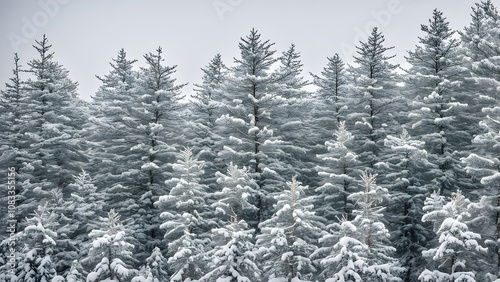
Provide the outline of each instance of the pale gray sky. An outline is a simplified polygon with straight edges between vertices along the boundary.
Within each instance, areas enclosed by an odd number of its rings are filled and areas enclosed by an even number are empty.
[[[308,72],[319,73],[326,64],[326,58],[338,52],[346,62],[351,63],[354,47],[359,40],[365,40],[374,25],[379,26],[386,38],[387,46],[394,46],[395,62],[404,64],[403,56],[417,44],[421,24],[427,24],[434,8],[440,9],[448,19],[452,28],[460,29],[469,24],[471,8],[476,1],[460,0],[362,0],[354,1],[318,0],[149,0],[142,1],[122,0],[35,0],[31,1],[9,0],[0,0],[0,79],[0,90],[10,77],[13,66],[13,53],[18,52],[24,67],[28,61],[36,56],[32,44],[46,33],[57,61],[70,71],[71,78],[80,83],[79,92],[81,97],[88,100],[96,91],[100,84],[95,75],[106,75],[110,69],[109,62],[115,57],[120,48],[124,48],[130,59],[138,59],[137,67],[144,65],[143,55],[148,52],[154,52],[159,45],[163,48],[167,65],[179,65],[175,76],[180,83],[190,82],[185,90],[190,93],[194,83],[200,83],[202,74],[200,68],[206,66],[216,53],[220,53],[226,65],[231,65],[234,57],[239,56],[238,44],[240,37],[245,37],[253,26],[261,32],[263,38],[274,42],[278,55],[293,43],[302,56],[305,77],[309,78]]]

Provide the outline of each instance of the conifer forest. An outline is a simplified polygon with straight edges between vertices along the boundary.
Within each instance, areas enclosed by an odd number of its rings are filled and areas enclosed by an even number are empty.
[[[352,65],[338,54],[325,58],[322,73],[304,73],[299,46],[291,44],[287,50],[276,50],[264,30],[252,29],[233,45],[240,55],[232,59],[216,53],[209,62],[200,62],[203,72],[202,83],[186,85],[176,80],[176,65],[169,65],[160,45],[140,58],[128,58],[126,48],[110,55],[110,73],[96,75],[101,85],[90,101],[82,100],[77,92],[78,83],[69,79],[69,70],[59,63],[48,33],[32,41],[37,57],[25,58],[16,52],[8,68],[13,70],[0,92],[0,148],[1,180],[0,282],[191,282],[255,282],[352,281],[487,282],[500,281],[500,13],[492,0],[471,3],[470,18],[463,30],[451,30],[444,10],[429,11],[428,20],[422,24],[415,48],[402,55],[410,67],[404,68],[393,62],[395,54],[378,27],[357,45]],[[193,95],[188,95],[186,88],[194,89]]]

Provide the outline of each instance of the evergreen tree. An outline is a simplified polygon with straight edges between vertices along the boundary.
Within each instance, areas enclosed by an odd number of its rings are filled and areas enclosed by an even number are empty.
[[[366,261],[366,266],[363,272],[364,280],[371,281],[401,281],[399,275],[402,271],[393,255],[396,249],[389,244],[390,233],[383,222],[383,212],[385,208],[380,206],[381,203],[387,200],[388,194],[388,189],[376,185],[376,174],[372,174],[365,171],[361,176],[362,183],[364,190],[350,195],[349,198],[356,202],[357,209],[353,211],[354,218],[352,223],[356,228],[358,232],[358,240],[367,246]]]
[[[222,113],[221,108],[223,108],[221,91],[226,78],[228,69],[223,63],[221,55],[217,54],[203,70],[202,85],[195,84],[195,93],[192,97],[193,117],[194,120],[190,123],[191,130],[194,135],[191,141],[191,145],[196,151],[200,151],[200,159],[206,161],[205,174],[202,181],[209,185],[214,183],[214,175],[217,171],[223,169],[216,156],[221,149],[218,145],[220,142],[220,136],[217,135],[216,125],[216,120]]]
[[[328,282],[346,281],[355,282],[359,282],[363,281],[364,272],[367,266],[367,259],[366,255],[368,248],[363,242],[356,239],[358,229],[353,224],[344,217],[340,223],[332,223],[326,227],[330,232],[318,240],[321,246],[318,250],[314,252],[312,256],[320,258],[321,274],[318,276]]]
[[[226,175],[216,171],[217,184],[222,187],[221,191],[215,192],[212,197],[217,201],[211,205],[215,210],[215,214],[224,222],[228,222],[234,214],[247,222],[252,222],[256,221],[257,207],[251,202],[255,202],[258,187],[255,181],[249,177],[247,167],[239,168],[231,162],[228,166]]]
[[[280,170],[286,174],[281,176],[291,177],[293,175],[297,175],[303,179],[309,184],[315,183],[316,177],[315,171],[312,169],[315,160],[314,154],[310,154],[311,149],[316,145],[313,129],[313,125],[312,110],[315,105],[312,101],[312,93],[303,89],[310,84],[302,75],[302,69],[301,54],[297,52],[294,43],[289,48],[281,54],[277,61],[278,65],[277,69],[273,74],[276,83],[274,91],[278,96],[283,97],[283,103],[271,109],[270,127],[275,128],[283,142],[280,148],[284,153],[279,158],[286,167]],[[310,138],[302,138],[305,136],[310,136]]]
[[[317,207],[320,215],[329,220],[332,220],[339,217],[352,218],[353,203],[348,201],[348,197],[353,191],[354,184],[357,182],[354,175],[358,175],[360,172],[356,153],[352,152],[354,137],[347,129],[344,121],[340,121],[338,129],[334,133],[335,140],[325,142],[328,153],[316,155],[323,162],[315,168],[323,179],[322,185],[315,190],[318,194]]]
[[[356,46],[358,55],[353,58],[356,64],[350,71],[353,78],[352,92],[348,98],[349,114],[346,115],[347,124],[357,139],[356,141],[357,153],[361,162],[369,168],[373,168],[375,164],[379,162],[382,155],[383,141],[389,131],[396,123],[392,114],[395,110],[397,97],[396,78],[395,70],[398,66],[389,62],[395,55],[388,56],[386,53],[395,47],[384,47],[385,38],[377,28],[374,28],[371,33],[366,42],[360,42],[360,46]]]
[[[185,85],[176,85],[172,76],[177,66],[168,67],[163,65],[162,49],[158,48],[155,53],[145,54],[146,66],[138,72],[133,70],[133,65],[137,60],[127,60],[125,52],[122,48],[111,64],[112,70],[103,78],[99,78],[103,83],[96,95],[94,106],[97,116],[87,130],[91,134],[90,138],[99,149],[94,152],[94,160],[98,165],[95,178],[101,189],[107,197],[106,201],[110,207],[114,208],[127,219],[126,225],[130,228],[138,231],[132,243],[137,245],[136,251],[139,258],[144,259],[159,242],[160,238],[154,203],[162,193],[163,182],[171,175],[167,163],[172,162],[178,145],[179,119],[179,100],[183,98],[180,89]]]
[[[204,244],[202,235],[208,231],[213,224],[207,216],[210,210],[205,200],[207,198],[206,185],[200,184],[199,178],[204,174],[203,170],[204,162],[198,160],[194,157],[190,148],[186,148],[179,154],[177,163],[172,167],[178,176],[166,182],[167,186],[173,185],[168,195],[161,196],[156,204],[164,211],[159,215],[164,222],[159,227],[166,230],[165,237],[168,241],[168,246],[167,253],[171,276],[170,281],[188,281],[191,279],[196,279],[201,276],[203,267],[200,263],[205,255]]]
[[[66,281],[69,282],[82,282],[86,281],[85,278],[84,272],[85,272],[81,264],[76,260],[74,261],[73,261],[70,269],[67,276],[66,277]]]
[[[479,123],[479,128],[483,131],[472,140],[476,150],[461,161],[466,165],[466,170],[469,175],[480,180],[484,188],[476,190],[481,197],[481,201],[488,204],[482,210],[492,212],[487,216],[491,221],[482,226],[495,226],[494,230],[486,230],[481,234],[489,245],[492,252],[490,256],[492,260],[491,265],[495,270],[491,271],[496,277],[500,277],[500,266],[498,238],[500,238],[500,212],[497,208],[500,206],[498,186],[500,182],[499,174],[500,168],[500,162],[496,156],[498,152],[498,138],[500,115],[500,106],[498,102],[499,70],[496,64],[500,58],[499,37],[500,17],[496,8],[491,1],[482,1],[472,8],[472,20],[470,26],[460,33],[463,44],[466,50],[466,56],[470,59],[468,67],[472,74],[472,79],[475,83],[475,89],[479,93],[477,105],[482,107],[482,119]]]
[[[337,53],[332,57],[327,57],[327,64],[323,69],[320,76],[312,74],[314,85],[318,86],[317,94],[318,106],[321,107],[318,111],[318,118],[321,119],[317,121],[320,128],[325,128],[325,133],[320,137],[324,138],[328,138],[330,134],[334,129],[334,126],[338,124],[341,120],[345,120],[346,110],[347,110],[346,99],[347,91],[349,86],[344,62],[343,62],[338,53]]]
[[[57,187],[63,189],[72,181],[72,176],[87,160],[80,151],[81,140],[79,136],[86,114],[83,104],[78,98],[76,91],[78,84],[69,79],[68,71],[54,60],[54,53],[49,50],[53,46],[49,44],[46,35],[34,45],[39,57],[28,62],[29,69],[26,71],[33,76],[25,83],[30,99],[30,104],[25,106],[30,106],[30,112],[20,118],[22,122],[31,127],[23,132],[26,140],[30,144],[24,144],[31,156],[31,164],[34,168],[33,172],[34,176],[33,183],[40,187],[46,192]],[[29,166],[28,160],[24,165]]]
[[[446,204],[440,208],[440,204],[429,210],[422,218],[423,221],[433,221],[436,227],[435,231],[438,237],[438,243],[436,247],[423,252],[423,256],[429,258],[438,263],[433,272],[427,269],[423,271],[419,277],[419,281],[476,281],[476,269],[470,269],[470,264],[473,259],[475,252],[484,252],[488,251],[478,243],[482,236],[468,229],[467,221],[470,216],[469,209],[471,202],[458,190]],[[480,277],[477,277],[481,282]]]
[[[259,281],[261,276],[260,271],[255,260],[253,237],[254,229],[248,229],[248,225],[242,220],[238,221],[236,215],[233,215],[232,221],[223,227],[212,229],[213,241],[216,247],[208,252],[208,265],[209,269],[207,273],[201,277],[198,281],[202,282],[211,281],[237,281],[246,282]]]
[[[322,232],[322,218],[318,217],[313,211],[312,197],[305,196],[305,192],[308,187],[303,186],[293,177],[291,182],[287,183],[289,189],[275,196],[277,202],[275,206],[276,212],[270,219],[260,223],[259,227],[262,233],[256,236],[256,245],[259,255],[262,259],[261,263],[265,276],[270,281],[312,281],[314,275],[316,270],[311,259],[309,258],[310,254],[316,250],[316,242]]]
[[[88,257],[83,260],[90,265],[93,265],[92,269],[88,275],[86,281],[90,282],[107,280],[110,281],[124,281],[137,271],[130,266],[134,261],[131,250],[135,247],[127,241],[129,236],[120,221],[120,215],[111,208],[107,218],[101,218],[102,222],[101,230],[97,229],[93,230],[89,233],[89,237],[93,240]]]
[[[422,215],[422,208],[424,204],[425,197],[428,193],[427,188],[422,183],[425,176],[423,172],[432,165],[427,160],[427,152],[423,149],[425,144],[424,142],[416,140],[409,135],[407,131],[403,128],[402,133],[398,136],[388,135],[384,141],[386,147],[390,149],[384,158],[385,162],[377,165],[386,169],[386,178],[390,184],[387,186],[391,194],[391,203],[387,211],[389,222],[394,223],[391,228],[395,228],[392,239],[396,248],[396,254],[399,258],[401,265],[406,268],[405,281],[416,281],[421,270],[420,269],[424,264],[421,260],[421,252],[426,241],[432,237],[431,233],[424,226],[421,221]]]
[[[57,234],[54,230],[57,228],[56,215],[48,210],[47,205],[37,207],[39,208],[35,211],[33,217],[27,219],[27,225],[19,236],[18,241],[22,243],[22,249],[24,254],[21,261],[17,266],[17,281],[31,282],[40,281],[50,281],[57,275],[54,262],[52,259],[54,247],[56,246]]]
[[[426,184],[432,185],[429,191],[438,190],[448,195],[456,187],[470,188],[470,180],[459,176],[464,174],[459,163],[460,151],[470,143],[471,137],[467,132],[473,132],[464,127],[468,122],[466,118],[467,114],[466,101],[458,88],[460,83],[459,78],[465,74],[460,55],[459,43],[441,11],[434,10],[428,25],[422,25],[421,29],[426,35],[419,38],[419,44],[414,51],[410,51],[406,59],[411,65],[405,82],[408,86],[413,102],[413,109],[410,114],[413,131],[412,135],[425,141],[429,161],[434,164],[435,168],[430,169]]]
[[[257,30],[252,29],[246,38],[242,38],[239,46],[241,53],[241,59],[235,59],[235,66],[231,68],[223,88],[223,100],[225,104],[225,114],[218,118],[217,122],[220,126],[220,134],[223,138],[221,146],[223,149],[218,155],[224,163],[232,162],[238,166],[249,165],[251,170],[250,174],[257,182],[264,197],[258,201],[259,212],[259,221],[271,215],[271,203],[267,194],[273,190],[273,184],[282,181],[281,175],[285,174],[286,166],[279,158],[285,154],[279,146],[283,143],[272,127],[273,113],[276,107],[283,104],[283,98],[273,91],[278,88],[278,78],[274,76],[270,69],[276,60],[273,56],[275,51],[271,49],[273,45],[269,40],[262,41]]]

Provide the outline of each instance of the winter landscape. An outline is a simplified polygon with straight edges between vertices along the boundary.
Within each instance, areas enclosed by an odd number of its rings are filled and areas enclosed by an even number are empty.
[[[451,29],[445,10],[430,9],[414,38],[415,48],[398,55],[380,27],[374,27],[356,44],[353,56],[345,58],[339,50],[324,58],[322,70],[311,74],[302,60],[301,47],[293,44],[282,50],[276,49],[274,38],[268,38],[265,30],[250,26],[233,45],[238,55],[233,58],[215,52],[209,61],[199,63],[203,73],[199,82],[188,84],[177,79],[178,66],[169,62],[162,46],[150,46],[151,51],[138,58],[129,57],[126,46],[109,56],[109,72],[96,75],[99,87],[95,93],[82,94],[68,69],[58,61],[58,47],[52,44],[50,34],[40,34],[30,42],[34,51],[32,58],[16,52],[2,67],[12,69],[0,92],[0,175],[1,183],[0,282],[92,282],[103,281],[136,282],[197,281],[280,282],[293,281],[396,281],[445,282],[500,281],[500,16],[497,2],[485,0],[471,4],[463,29]],[[214,1],[215,12],[232,11],[238,1]]]

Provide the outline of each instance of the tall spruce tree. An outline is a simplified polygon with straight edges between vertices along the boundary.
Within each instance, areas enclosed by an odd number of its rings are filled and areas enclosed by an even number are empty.
[[[448,195],[457,187],[471,189],[470,180],[466,178],[460,165],[458,159],[462,155],[460,151],[470,143],[471,137],[466,127],[467,123],[467,106],[466,102],[470,102],[470,96],[467,101],[462,97],[459,89],[461,76],[466,75],[460,56],[459,42],[454,36],[455,32],[451,30],[448,23],[442,13],[435,9],[428,25],[422,25],[421,29],[426,36],[419,37],[419,43],[414,51],[409,51],[406,59],[411,65],[406,76],[406,82],[413,105],[410,115],[412,127],[412,135],[425,141],[429,161],[434,164],[435,168],[430,169],[426,184],[432,186],[429,191],[438,190]]]
[[[259,218],[264,219],[272,214],[269,193],[275,188],[275,184],[283,180],[281,176],[285,172],[286,166],[279,158],[285,154],[279,147],[283,142],[272,126],[273,113],[277,107],[284,103],[284,99],[275,92],[279,80],[270,69],[276,60],[273,56],[275,51],[271,49],[273,45],[269,40],[263,41],[257,30],[252,29],[246,38],[242,38],[239,46],[241,53],[241,59],[235,59],[235,66],[230,69],[222,94],[225,104],[225,113],[216,120],[220,126],[221,144],[222,150],[217,154],[225,164],[231,162],[239,166],[248,165],[251,169],[250,174],[257,182],[263,196],[257,205],[260,211]]]
[[[220,137],[217,133],[216,127],[217,125],[216,120],[222,113],[221,109],[225,106],[222,103],[222,87],[226,79],[228,68],[224,65],[221,54],[217,54],[204,69],[202,67],[203,75],[201,84],[195,84],[195,92],[192,97],[193,117],[193,121],[190,122],[190,126],[193,137],[190,142],[190,146],[195,150],[200,152],[200,159],[206,161],[205,174],[202,181],[209,185],[213,185],[215,173],[223,169],[221,163],[216,156],[221,149],[220,145]]]
[[[395,47],[384,47],[385,37],[377,28],[374,28],[368,38],[366,42],[360,42],[360,46],[356,46],[357,50],[357,54],[354,58],[355,65],[350,71],[353,78],[352,84],[352,92],[348,98],[349,114],[346,115],[347,125],[356,137],[359,159],[366,167],[373,168],[375,164],[379,162],[382,155],[384,138],[396,124],[393,113],[395,110],[398,94],[396,85],[397,81],[397,77],[395,71],[398,66],[389,62],[396,55],[387,55],[387,52]]]

